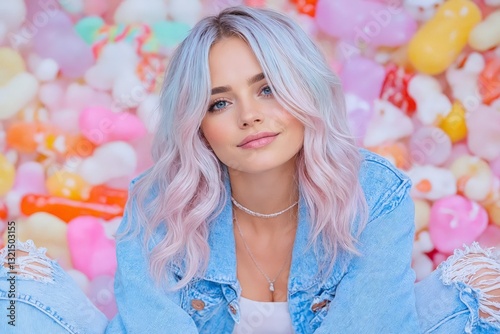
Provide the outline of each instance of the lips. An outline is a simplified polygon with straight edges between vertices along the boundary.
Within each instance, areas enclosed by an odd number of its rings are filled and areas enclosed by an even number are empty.
[[[245,137],[237,146],[237,147],[241,147],[253,141],[258,140],[263,138],[274,137],[278,135],[280,133],[268,132],[261,132]]]

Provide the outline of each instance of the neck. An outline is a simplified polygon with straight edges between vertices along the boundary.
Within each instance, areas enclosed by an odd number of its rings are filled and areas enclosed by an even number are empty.
[[[295,163],[285,166],[260,173],[244,173],[230,169],[229,173],[232,195],[241,205],[253,211],[264,214],[269,214],[278,212],[288,207],[297,201],[299,197]],[[261,218],[252,216],[233,206],[233,208],[241,225],[250,225],[256,233],[262,232],[268,234],[277,231],[283,231],[284,227],[289,226],[293,227],[295,222],[298,206],[296,206],[286,212],[274,218]]]

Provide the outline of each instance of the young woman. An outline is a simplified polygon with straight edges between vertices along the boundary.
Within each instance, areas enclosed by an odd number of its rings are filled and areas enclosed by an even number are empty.
[[[458,251],[430,276],[415,286],[415,276],[410,266],[414,231],[414,208],[409,194],[410,180],[379,156],[357,148],[348,130],[340,82],[328,67],[319,50],[299,27],[283,15],[270,11],[234,6],[199,22],[173,55],[166,75],[161,107],[162,113],[153,148],[154,166],[131,183],[129,200],[117,238],[118,267],[115,283],[115,291],[119,312],[111,322],[93,307],[57,264],[50,260],[31,243],[19,243],[17,295],[10,299],[8,279],[0,280],[0,300],[4,311],[14,299],[17,307],[17,328],[10,327],[4,319],[0,326],[1,332],[44,333],[399,333],[500,333],[500,266],[490,253],[475,244],[463,251]],[[3,268],[3,277],[8,277],[7,268]]]

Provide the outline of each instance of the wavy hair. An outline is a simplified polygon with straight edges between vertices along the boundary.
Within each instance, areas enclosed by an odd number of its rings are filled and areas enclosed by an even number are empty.
[[[137,228],[143,228],[145,245],[151,240],[154,231],[160,226],[169,232],[150,249],[149,268],[153,277],[159,284],[166,276],[172,264],[185,267],[185,274],[173,289],[181,288],[206,269],[210,251],[208,243],[209,224],[221,211],[226,199],[223,177],[223,165],[205,143],[199,129],[209,103],[211,86],[208,58],[211,47],[222,39],[236,36],[247,42],[257,58],[278,102],[305,125],[304,144],[297,158],[299,190],[307,206],[311,223],[310,246],[314,247],[325,273],[330,272],[340,249],[357,255],[356,242],[362,228],[354,230],[353,221],[357,219],[361,227],[366,223],[366,201],[358,179],[362,157],[349,131],[340,80],[329,67],[320,50],[300,27],[289,18],[275,11],[238,6],[225,9],[217,15],[204,18],[194,28],[173,54],[166,72],[160,106],[161,114],[152,149],[154,165],[132,188],[130,198],[137,202]],[[153,188],[156,195],[150,196]]]

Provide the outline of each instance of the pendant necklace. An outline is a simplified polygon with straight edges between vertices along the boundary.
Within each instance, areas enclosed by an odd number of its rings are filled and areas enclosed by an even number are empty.
[[[269,284],[269,290],[274,293],[275,289],[274,284],[284,269],[286,264],[289,261],[285,261],[282,266],[277,275],[272,279],[265,273],[257,262],[243,236],[243,234],[240,227],[236,217],[235,215],[233,221],[234,221],[238,230],[239,234],[248,253],[251,259],[258,270],[265,278]]]

